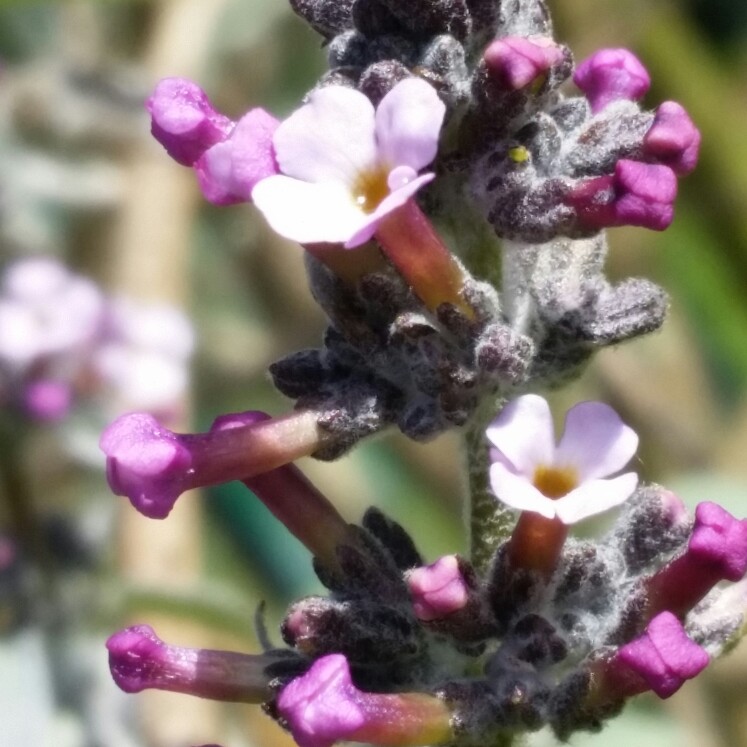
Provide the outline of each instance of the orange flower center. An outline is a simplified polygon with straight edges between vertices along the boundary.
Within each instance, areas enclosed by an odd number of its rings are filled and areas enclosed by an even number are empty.
[[[538,466],[535,470],[533,478],[533,485],[545,496],[551,499],[557,499],[566,495],[572,490],[578,486],[578,475],[575,469],[571,467]]]
[[[352,185],[351,192],[356,205],[365,213],[371,214],[390,192],[387,182],[389,171],[380,165],[372,169],[360,172]]]

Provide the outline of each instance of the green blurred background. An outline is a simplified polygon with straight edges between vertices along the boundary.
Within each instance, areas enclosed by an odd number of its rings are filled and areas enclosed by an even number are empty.
[[[282,414],[289,404],[273,391],[265,373],[268,363],[287,352],[318,343],[325,322],[306,289],[300,248],[272,235],[249,205],[217,209],[201,201],[191,172],[174,164],[150,138],[142,102],[159,78],[177,74],[198,80],[218,108],[234,117],[259,104],[282,116],[292,110],[325,67],[319,37],[290,12],[284,0],[159,0],[37,3],[4,1],[0,6],[0,198],[4,214],[0,234],[2,260],[35,252],[52,253],[111,288],[137,298],[166,300],[189,310],[198,337],[189,428],[206,428],[218,413],[251,408]],[[578,60],[601,46],[627,46],[644,61],[654,81],[647,103],[673,98],[684,104],[704,134],[698,171],[682,182],[674,225],[663,235],[631,228],[611,231],[610,276],[648,275],[670,291],[671,316],[662,333],[600,354],[579,381],[552,396],[559,410],[582,398],[601,398],[615,406],[641,435],[639,472],[676,490],[692,505],[704,498],[719,501],[735,514],[747,515],[747,5],[744,0],[558,0],[552,2],[558,38],[570,44]],[[59,638],[29,654],[27,633],[35,621],[0,627],[0,671],[34,673],[29,686],[0,688],[0,708],[38,725],[39,744],[76,747],[180,747],[208,742],[277,747],[289,742],[257,708],[219,706],[157,693],[119,699],[108,679],[103,641],[108,632],[132,621],[150,621],[163,637],[176,643],[252,650],[254,609],[264,599],[271,632],[291,598],[317,590],[306,551],[239,486],[228,485],[205,496],[184,497],[168,522],[147,522],[108,492],[92,441],[96,415],[64,432],[34,429],[25,436],[19,458],[38,516],[62,515],[75,525],[109,505],[108,526],[94,562],[60,581],[60,594],[72,607]],[[410,528],[427,558],[465,548],[461,522],[462,462],[458,438],[451,434],[423,447],[388,434],[334,464],[304,463],[303,468],[351,521],[374,502]],[[643,697],[601,736],[574,738],[570,744],[626,744],[634,738],[658,747],[740,747],[747,744],[747,648],[743,647],[664,704]],[[18,726],[0,742],[7,747],[28,747]],[[555,744],[547,734],[531,738],[534,746]]]

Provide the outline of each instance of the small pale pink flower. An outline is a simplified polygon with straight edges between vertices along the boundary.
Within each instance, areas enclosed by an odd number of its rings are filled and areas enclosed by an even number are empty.
[[[365,95],[347,87],[331,86],[314,91],[306,103],[278,127],[272,140],[281,174],[262,179],[253,190],[252,198],[273,228],[281,235],[301,243],[343,243],[347,249],[359,246],[371,238],[383,218],[405,203],[424,185],[434,178],[434,173],[417,174],[435,158],[445,108],[432,87],[420,79],[410,78],[399,83],[383,98],[376,110]]]
[[[529,394],[520,397],[507,404],[487,429],[487,437],[492,444],[490,476],[492,490],[498,499],[512,508],[534,512],[550,519],[556,518],[565,524],[571,524],[621,504],[633,493],[639,480],[634,472],[610,477],[624,468],[637,450],[638,437],[608,405],[597,402],[582,402],[571,409],[566,416],[565,429],[559,443],[555,443],[553,421],[548,403],[538,395]]]

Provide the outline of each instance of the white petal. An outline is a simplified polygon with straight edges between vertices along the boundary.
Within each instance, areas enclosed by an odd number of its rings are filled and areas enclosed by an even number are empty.
[[[547,518],[554,518],[556,514],[556,502],[541,494],[526,478],[516,474],[500,463],[493,463],[490,468],[490,477],[491,489],[499,500],[510,507],[523,511],[531,511],[539,514]]]
[[[386,196],[372,213],[366,216],[367,220],[361,227],[345,244],[345,248],[354,248],[369,240],[375,232],[378,224],[382,219],[401,206],[423,186],[435,178],[435,174],[427,173],[408,181],[404,180],[404,173],[398,169],[393,171],[394,179],[390,173],[389,187],[393,184],[401,185]],[[405,167],[411,176],[414,172],[409,167]]]
[[[548,403],[539,395],[527,394],[509,402],[487,428],[486,433],[488,439],[513,465],[517,471],[531,478],[537,465],[549,465],[553,463],[554,443],[554,431],[552,417]]]
[[[556,501],[556,512],[559,519],[566,524],[571,524],[600,513],[621,504],[634,492],[638,482],[638,476],[634,473],[626,473],[615,478],[594,480],[584,483],[576,489]]]
[[[611,475],[625,467],[635,453],[638,445],[638,437],[632,429],[623,423],[615,411],[606,404],[598,402],[583,402],[570,409],[566,417],[565,428],[555,455],[555,464],[572,466],[576,468],[581,482]]]
[[[445,106],[441,101],[432,86],[419,78],[409,78],[398,83],[381,101],[376,111],[376,136],[380,161],[393,167],[399,165],[407,165],[418,171],[432,162],[437,153],[439,136],[445,112]]]
[[[361,171],[373,167],[376,162],[376,146],[374,132],[374,109],[368,98],[358,91],[342,86],[330,86],[313,92],[308,103],[292,114],[277,128],[273,140],[277,162],[283,174],[308,182],[336,182],[351,185]]]
[[[342,243],[347,241],[367,223],[369,217],[356,206],[346,188],[336,183],[314,184],[279,175],[266,178],[258,183],[252,193],[252,198],[271,226],[278,234],[301,243],[314,243],[319,242]]]

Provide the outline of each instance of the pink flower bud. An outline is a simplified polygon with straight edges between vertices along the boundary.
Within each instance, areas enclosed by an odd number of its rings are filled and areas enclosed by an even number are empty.
[[[700,133],[683,107],[675,102],[669,101],[661,104],[657,109],[653,123],[644,137],[643,144],[645,154],[670,167],[678,174],[683,175],[690,173],[695,167],[698,159],[701,138]]]
[[[650,87],[650,78],[644,66],[633,53],[623,48],[599,50],[577,65],[573,78],[574,82],[585,94],[591,105],[592,113],[597,113],[613,102],[619,100],[637,100],[643,97]]]
[[[182,491],[239,479],[247,479],[282,466],[321,447],[326,435],[319,430],[316,413],[298,411],[282,418],[269,419],[262,413],[244,413],[239,416],[225,416],[217,421],[218,427],[201,434],[177,434],[161,426],[151,415],[144,413],[130,413],[119,418],[104,431],[99,444],[107,457],[107,479],[115,494],[127,496],[138,511],[151,518],[166,518]]]
[[[562,48],[549,38],[543,37],[534,37],[508,36],[494,40],[485,50],[484,58],[489,74],[499,83],[506,88],[512,90],[522,89],[545,74],[564,57]]]
[[[597,177],[581,183],[566,198],[567,202],[576,209],[580,223],[593,229],[626,225],[644,227],[654,230],[663,230],[669,226],[674,216],[673,204],[677,193],[677,178],[670,167],[622,159],[617,162],[614,175]]]
[[[368,742],[384,746],[441,744],[453,736],[449,725],[450,715],[444,703],[434,696],[415,693],[390,694],[370,693],[359,690],[353,682],[347,660],[343,655],[333,654],[317,659],[305,674],[291,681],[280,694],[277,701],[278,712],[287,723],[299,747],[329,747],[339,740],[351,740],[357,742]]]
[[[160,81],[146,103],[146,107],[152,118],[152,134],[164,147],[172,158],[182,165],[191,166],[209,148],[227,137],[235,125],[231,120],[214,110],[204,91],[193,82],[182,78],[166,78]]]
[[[442,557],[433,564],[414,569],[408,573],[406,580],[411,594],[414,611],[418,619],[426,622],[442,618],[465,607],[469,600],[469,589],[461,573],[457,556],[451,555]]]
[[[738,581],[747,573],[747,520],[737,520],[716,503],[705,502],[698,505],[695,514],[695,524],[686,550],[646,581],[649,615],[665,609],[683,617],[718,583],[723,580]]]
[[[651,620],[644,635],[621,648],[616,657],[619,662],[643,678],[650,689],[662,698],[667,698],[676,692],[686,680],[695,677],[709,664],[709,656],[701,647],[688,638],[680,621],[671,612],[663,612]]]
[[[275,157],[272,138],[280,122],[263,109],[255,107],[239,120],[229,137],[206,150],[194,164],[200,187],[206,199],[214,204],[225,205],[251,201],[251,193],[257,183],[266,177],[278,174],[279,170]]]
[[[107,640],[111,673],[117,685],[127,693],[136,693],[146,689],[157,689],[183,693],[219,700],[258,703],[268,699],[270,678],[265,673],[265,668],[273,661],[268,657],[205,649],[193,649],[173,646],[162,641],[148,625],[137,625],[115,633]]]

